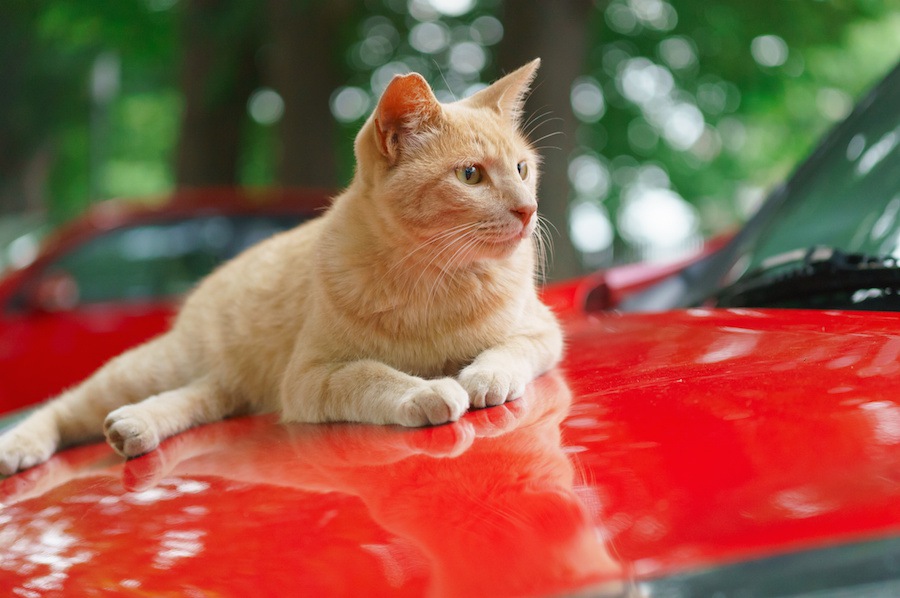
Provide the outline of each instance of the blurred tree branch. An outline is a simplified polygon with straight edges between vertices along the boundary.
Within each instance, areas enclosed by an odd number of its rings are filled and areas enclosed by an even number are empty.
[[[279,140],[276,171],[279,183],[286,186],[306,186],[332,188],[337,184],[336,126],[329,105],[330,96],[343,80],[342,52],[338,30],[344,20],[351,16],[353,5],[346,0],[330,1],[317,0],[300,3],[290,0],[267,0],[267,13],[271,44],[267,52],[267,71],[272,85],[285,101],[285,112],[278,126]]]
[[[503,6],[504,38],[499,49],[499,65],[506,73],[536,57],[543,59],[536,83],[526,105],[527,114],[536,114],[538,119],[555,118],[538,127],[532,135],[544,158],[540,194],[540,211],[553,225],[553,261],[548,270],[551,280],[574,276],[581,272],[580,259],[569,238],[568,229],[569,186],[568,175],[568,160],[576,145],[577,121],[571,109],[570,92],[573,81],[582,74],[587,50],[587,25],[593,5],[592,0],[559,0],[552,2],[537,0],[507,0]]]
[[[176,161],[176,181],[179,186],[233,185],[238,183],[238,161],[241,144],[241,133],[245,120],[247,99],[258,80],[254,61],[258,40],[258,31],[252,10],[239,0],[188,0],[182,5],[181,38],[183,49],[180,84],[184,97],[184,107]]]

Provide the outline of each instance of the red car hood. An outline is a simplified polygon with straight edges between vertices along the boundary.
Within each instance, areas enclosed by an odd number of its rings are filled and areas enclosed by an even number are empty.
[[[893,536],[900,527],[900,412],[896,389],[900,371],[900,315],[815,312],[691,310],[659,314],[574,317],[567,322],[568,354],[561,368],[533,382],[522,401],[469,413],[457,424],[416,430],[360,425],[279,425],[272,416],[241,418],[195,429],[169,440],[151,454],[123,463],[104,443],[68,450],[44,465],[0,482],[0,586],[29,595],[102,589],[128,595],[375,595],[488,596],[565,594],[586,589],[616,592],[634,582],[775,554]]]

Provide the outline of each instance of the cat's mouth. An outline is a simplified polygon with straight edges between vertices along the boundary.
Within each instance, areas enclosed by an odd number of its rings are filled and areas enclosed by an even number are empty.
[[[518,235],[514,235],[514,236],[502,238],[495,238],[481,239],[484,244],[495,246],[505,246],[519,243],[523,239]]]
[[[523,227],[522,229],[511,233],[499,233],[482,237],[480,240],[485,246],[496,248],[508,248],[517,245],[530,236],[532,232],[531,227]]]

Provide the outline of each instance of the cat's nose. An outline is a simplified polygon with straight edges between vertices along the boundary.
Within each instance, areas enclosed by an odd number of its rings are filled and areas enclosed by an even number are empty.
[[[520,220],[522,224],[527,226],[530,220],[536,211],[536,206],[529,204],[522,204],[510,209],[510,212]]]

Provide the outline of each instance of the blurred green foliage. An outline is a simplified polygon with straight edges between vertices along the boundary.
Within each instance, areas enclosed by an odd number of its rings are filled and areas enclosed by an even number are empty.
[[[74,216],[86,207],[91,198],[171,189],[171,153],[176,139],[179,105],[173,67],[178,50],[173,34],[175,17],[166,10],[152,10],[153,3],[130,0],[118,2],[54,0],[10,0],[0,5],[0,78],[6,91],[0,97],[0,212],[46,210],[56,222]],[[122,62],[121,81],[111,108],[117,115],[103,133],[103,161],[92,165],[91,148],[92,122],[91,111],[91,73],[98,56],[113,53]],[[149,170],[125,181],[114,173],[135,158]],[[50,166],[39,181],[28,176],[32,161],[46,155]],[[153,189],[144,184],[150,171],[165,173]],[[176,126],[164,127],[146,120],[161,114]],[[91,187],[94,176],[113,185],[93,193]],[[148,93],[151,100],[140,102]]]
[[[613,0],[595,15],[590,29],[594,37],[587,70],[602,90],[607,104],[601,119],[581,127],[579,142],[585,152],[596,155],[610,182],[598,196],[580,198],[600,205],[622,233],[628,234],[628,222],[623,222],[624,207],[635,187],[659,185],[672,191],[697,209],[698,232],[708,235],[734,226],[752,212],[768,188],[785,177],[831,124],[844,118],[862,93],[888,71],[900,57],[900,4],[891,0],[787,1],[712,3],[691,1],[668,4],[659,0]],[[634,249],[617,237],[616,248]],[[640,180],[641,174],[649,174],[650,182]]]
[[[666,191],[655,199],[685,203],[683,245],[735,225],[749,214],[765,189],[786,175],[832,122],[842,119],[863,91],[895,64],[900,56],[900,3],[896,0],[776,0],[712,3],[700,0],[597,0],[586,22],[592,51],[584,58],[584,79],[573,83],[573,103],[579,103],[581,122],[571,169],[573,206],[588,206],[596,219],[587,232],[599,236],[597,216],[610,224],[611,237],[588,252],[591,266],[649,255],[638,232],[626,232],[641,213],[627,206],[639,204],[641,188]],[[174,164],[185,97],[179,87],[183,7],[189,0],[5,0],[0,10],[0,154],[0,212],[46,209],[57,221],[73,216],[93,200],[114,196],[163,193],[177,184]],[[457,97],[500,74],[494,54],[502,39],[503,11],[516,10],[516,0],[471,0],[460,15],[442,12],[433,0],[339,0],[349,15],[336,34],[342,47],[345,83],[332,94],[332,110],[346,109],[337,120],[339,148],[320,148],[340,154],[340,186],[352,175],[352,138],[390,73],[404,68],[421,71],[446,98]],[[256,185],[277,184],[275,162],[280,142],[273,122],[262,122],[246,115],[239,169],[241,183]],[[221,20],[226,31],[252,27],[259,38],[258,56],[274,50],[257,19],[247,17],[265,4],[227,2]],[[118,70],[107,100],[92,101],[92,77],[102,56],[113,57]],[[535,135],[553,134],[553,122],[540,106],[532,107],[542,124]],[[523,48],[523,60],[536,54]]]

